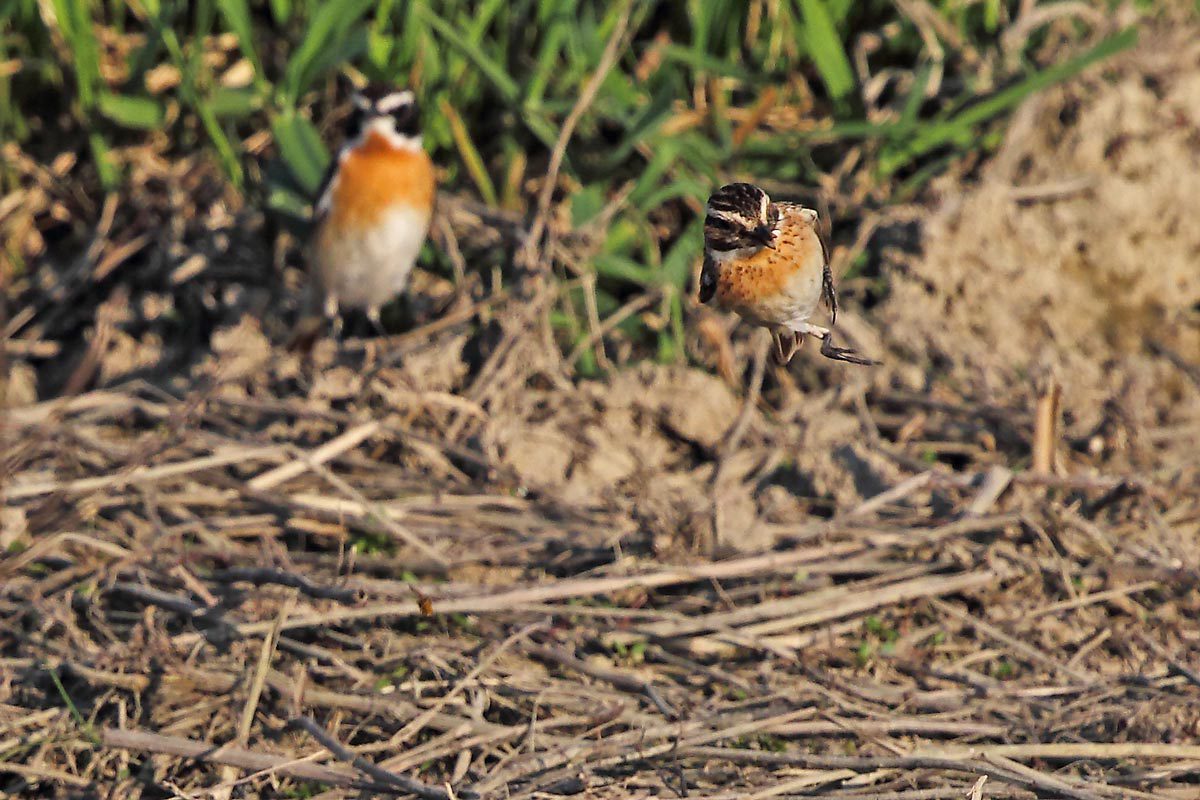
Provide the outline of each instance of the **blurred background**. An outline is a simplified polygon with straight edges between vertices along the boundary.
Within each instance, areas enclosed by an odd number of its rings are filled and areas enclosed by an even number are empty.
[[[615,33],[616,57],[578,121],[554,187],[551,221],[563,246],[552,258],[559,284],[551,316],[555,337],[580,375],[596,376],[616,361],[682,362],[705,357],[687,344],[688,292],[701,246],[698,212],[713,187],[733,177],[758,180],[775,195],[827,200],[836,220],[842,292],[870,308],[889,293],[878,248],[914,238],[879,213],[923,197],[940,175],[968,176],[998,147],[1010,113],[1035,92],[1059,83],[1133,45],[1135,18],[1162,16],[1153,2],[1132,8],[999,2],[829,2],[561,3],[283,2],[113,3],[12,1],[5,6],[1,133],[4,143],[6,292],[14,315],[52,297],[74,301],[23,323],[20,338],[68,339],[88,329],[98,308],[118,285],[131,292],[130,303],[160,305],[156,317],[119,327],[138,342],[153,332],[175,369],[188,361],[226,315],[230,291],[287,288],[255,308],[287,309],[305,259],[287,232],[302,237],[309,201],[339,136],[345,98],[336,94],[338,72],[415,88],[422,102],[426,145],[441,168],[444,188],[528,225],[559,131]],[[508,256],[488,245],[470,254],[469,271],[493,287],[506,286]],[[36,362],[39,398],[57,395],[69,378]],[[449,256],[431,247],[422,265],[437,277],[454,276]]]
[[[1200,508],[1200,10],[1194,2],[1037,2],[1033,0],[343,1],[0,0],[0,407],[4,407],[0,544],[0,652],[13,670],[108,648],[115,672],[149,668],[135,641],[162,644],[152,668],[174,670],[185,643],[212,669],[239,669],[258,658],[259,640],[239,639],[227,653],[191,639],[200,605],[252,627],[292,608],[271,581],[228,595],[227,565],[261,564],[349,587],[371,603],[450,598],[766,552],[813,555],[673,591],[626,587],[589,604],[557,642],[668,687],[667,705],[723,711],[747,698],[808,697],[803,657],[864,688],[839,713],[921,720],[850,737],[862,751],[907,752],[945,737],[1014,744],[1195,741],[1194,684],[1165,653],[1197,652]],[[305,297],[308,207],[349,111],[343,77],[413,88],[441,188],[438,222],[407,295],[384,310],[388,336],[287,347]],[[773,196],[830,209],[841,340],[884,364],[869,370],[831,363],[804,349],[786,370],[762,362],[764,335],[695,302],[703,204],[727,180],[753,180]],[[344,691],[425,683],[447,690],[477,666],[478,649],[517,632],[545,607],[500,613],[465,601],[450,623],[401,619],[395,627],[345,620],[305,634],[280,661],[354,664],[322,676]],[[0,684],[0,703],[62,711],[49,725],[66,740],[81,737],[77,704],[95,725],[115,724],[138,689],[101,675],[90,660],[65,683]],[[258,742],[216,682],[207,720],[191,719],[198,688],[165,695],[141,724],[196,738]],[[1169,768],[1071,774],[1183,798],[1195,786],[1194,754]],[[441,780],[491,776],[503,757],[450,740],[423,765]],[[577,691],[578,666],[517,648],[504,679]],[[42,752],[57,774],[140,782],[108,755],[83,768],[58,749],[8,751],[27,781]],[[936,727],[942,699],[905,707],[915,680],[970,698],[969,729]],[[515,728],[527,714],[592,713],[517,690],[485,719]],[[1040,697],[1054,723],[1021,719],[955,683]],[[786,754],[802,729],[779,724],[741,745]],[[1110,694],[1053,694],[1054,681],[1128,680]],[[728,659],[714,690],[678,661]],[[359,741],[396,734],[391,724],[358,709]],[[170,763],[180,785],[210,784],[205,765]],[[513,767],[496,774],[529,793],[541,779]],[[664,769],[620,774],[667,790]],[[830,749],[849,728],[811,722]],[[303,595],[310,616],[346,601]],[[771,775],[746,772],[738,779],[761,789]],[[907,658],[939,663],[936,681]],[[623,730],[649,730],[646,719],[622,718]],[[929,778],[928,791],[970,788]]]

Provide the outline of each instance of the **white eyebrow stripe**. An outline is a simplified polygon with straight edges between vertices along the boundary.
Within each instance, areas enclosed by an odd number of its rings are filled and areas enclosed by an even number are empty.
[[[406,90],[389,94],[381,98],[376,104],[377,110],[381,113],[388,113],[405,105],[412,104],[415,99],[413,94],[410,90]]]
[[[706,216],[711,216],[733,223],[745,223],[741,216],[729,211],[718,209],[714,209],[710,207],[706,209]]]
[[[370,109],[370,101],[359,92],[356,91],[352,93],[351,98],[352,103],[359,109],[365,111]]]

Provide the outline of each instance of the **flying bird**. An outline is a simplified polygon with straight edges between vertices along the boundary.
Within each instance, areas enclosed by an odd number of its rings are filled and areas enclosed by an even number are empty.
[[[831,330],[809,322],[823,298],[829,307],[832,327],[837,321],[837,300],[826,244],[818,227],[818,213],[797,203],[773,202],[764,190],[750,183],[731,183],[720,188],[708,199],[704,228],[705,248],[698,299],[705,304],[715,299],[719,307],[736,312],[741,318],[771,331],[777,362],[787,364],[809,335],[822,339],[820,353],[830,359],[863,365],[880,363],[859,355],[852,349],[834,346]]]

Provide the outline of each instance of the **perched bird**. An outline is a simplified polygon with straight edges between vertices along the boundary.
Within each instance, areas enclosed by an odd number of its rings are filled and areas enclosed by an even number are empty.
[[[818,213],[795,203],[773,203],[763,189],[749,183],[732,183],[721,187],[708,199],[704,229],[705,253],[700,279],[699,300],[705,304],[715,298],[718,305],[757,325],[768,328],[773,336],[777,361],[787,364],[809,334],[822,339],[821,354],[830,359],[866,365],[879,363],[859,356],[854,350],[834,346],[830,330],[808,322],[824,297],[831,312],[831,325],[836,322],[837,302],[826,244],[818,228]]]
[[[313,277],[322,296],[325,315],[340,332],[339,308],[361,309],[378,331],[382,331],[379,309],[404,289],[429,229],[435,198],[435,176],[432,162],[422,146],[417,102],[412,91],[376,86],[352,91],[352,110],[346,121],[345,142],[330,164],[314,205]]]

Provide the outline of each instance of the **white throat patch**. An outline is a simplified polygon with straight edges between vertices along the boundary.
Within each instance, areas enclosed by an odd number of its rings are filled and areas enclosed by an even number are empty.
[[[752,247],[750,248],[741,248],[724,251],[709,249],[708,255],[714,262],[721,263],[749,258],[763,249],[759,247]]]

